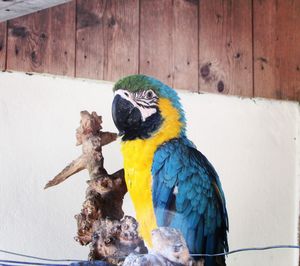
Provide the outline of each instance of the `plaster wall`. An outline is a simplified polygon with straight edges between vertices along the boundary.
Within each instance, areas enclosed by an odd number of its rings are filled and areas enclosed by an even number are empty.
[[[69,162],[80,154],[80,147],[75,147],[75,129],[79,126],[80,110],[96,111],[103,116],[103,126],[105,130],[116,131],[111,118],[112,83],[90,81],[17,73],[0,73],[0,249],[8,250],[32,255],[53,258],[68,258],[87,259],[88,247],[82,247],[73,240],[76,230],[74,214],[79,213],[84,197],[88,172],[82,172],[56,187],[44,191],[43,186]],[[298,205],[299,201],[299,147],[297,143],[299,136],[299,107],[297,103],[280,101],[269,101],[261,99],[245,99],[207,94],[196,94],[179,91],[187,117],[188,125],[188,136],[209,159],[215,167],[220,176],[227,200],[227,204],[230,221],[229,243],[231,249],[279,244],[297,244]],[[228,256],[228,266],[297,266],[298,252],[294,250],[277,250],[273,251],[240,253]],[[105,164],[107,169],[112,172],[122,167],[122,159],[119,149],[119,141],[104,147]],[[129,214],[134,214],[129,196],[125,202],[125,211]],[[21,259],[0,253],[2,259]]]

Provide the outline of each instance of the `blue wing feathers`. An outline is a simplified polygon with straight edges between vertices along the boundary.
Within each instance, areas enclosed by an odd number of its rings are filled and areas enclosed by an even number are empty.
[[[178,138],[170,141],[159,147],[155,154],[152,166],[152,173],[153,179],[152,190],[153,202],[158,226],[167,226],[178,228],[182,233],[186,240],[191,253],[218,253],[228,249],[227,238],[228,222],[225,199],[222,189],[220,181],[216,172],[204,155],[200,153],[190,141],[185,138]],[[205,266],[225,265],[225,258],[213,259],[205,260]]]

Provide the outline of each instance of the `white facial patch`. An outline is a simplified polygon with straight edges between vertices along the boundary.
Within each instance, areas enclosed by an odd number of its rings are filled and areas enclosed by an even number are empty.
[[[148,117],[157,112],[157,109],[153,107],[145,107],[141,105],[138,104],[135,100],[135,96],[133,93],[126,90],[125,90],[120,89],[115,92],[115,95],[119,95],[124,99],[125,99],[131,103],[132,103],[134,107],[138,108],[141,113],[143,123]]]

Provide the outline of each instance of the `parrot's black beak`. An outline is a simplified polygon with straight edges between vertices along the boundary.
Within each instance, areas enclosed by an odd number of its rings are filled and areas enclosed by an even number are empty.
[[[121,136],[129,133],[133,131],[138,130],[142,121],[141,116],[139,109],[134,106],[131,102],[123,98],[119,95],[117,94],[114,98],[112,105],[112,114],[113,120],[116,126],[119,131],[119,135]]]

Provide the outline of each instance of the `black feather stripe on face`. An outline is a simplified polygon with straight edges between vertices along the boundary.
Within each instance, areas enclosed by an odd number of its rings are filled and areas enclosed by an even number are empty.
[[[144,90],[142,91],[138,91],[133,94],[133,99],[139,107],[149,109],[153,108],[157,108],[158,103],[158,99],[159,99],[156,95],[152,90]],[[149,92],[151,92],[151,97],[148,96]]]
[[[147,109],[155,109],[158,107],[155,105],[145,105],[139,104],[137,101],[137,105],[142,108]]]

